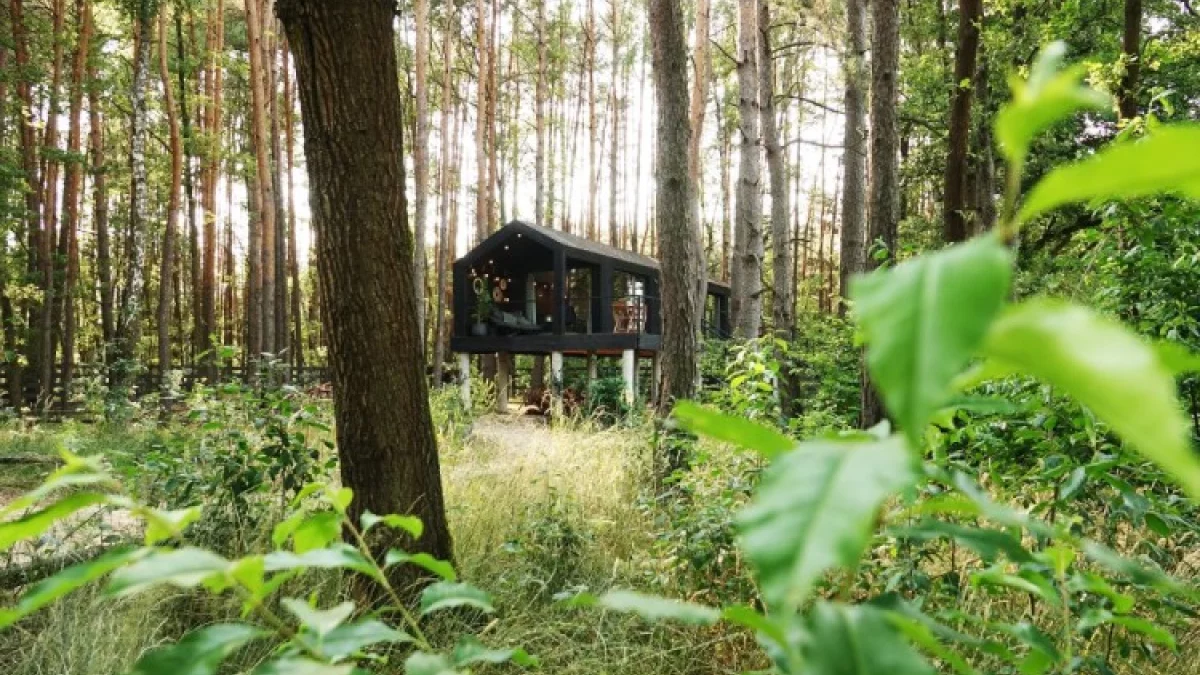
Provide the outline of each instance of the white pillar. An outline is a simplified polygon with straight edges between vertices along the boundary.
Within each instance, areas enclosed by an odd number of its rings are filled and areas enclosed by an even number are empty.
[[[622,368],[625,385],[625,399],[628,404],[633,404],[636,399],[636,373],[637,359],[635,350],[624,350],[622,356]]]
[[[460,393],[463,405],[469,410],[472,404],[470,377],[470,355],[466,353],[460,353],[458,356],[460,384]]]
[[[506,353],[498,353],[497,358],[496,389],[496,395],[495,408],[496,412],[504,414],[508,412],[508,406],[510,395],[510,389],[512,362],[512,358],[510,354]]]
[[[659,353],[655,352],[652,358],[651,402],[654,406],[658,404],[661,393],[662,365],[661,357]]]
[[[562,407],[563,385],[563,353],[555,351],[551,353],[550,383],[552,416],[557,416],[561,413]]]
[[[587,372],[587,379],[589,390],[593,383],[597,380],[598,372],[598,359],[595,353],[588,353]]]

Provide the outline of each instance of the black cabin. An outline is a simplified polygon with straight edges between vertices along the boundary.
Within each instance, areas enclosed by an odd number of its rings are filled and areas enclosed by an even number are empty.
[[[565,354],[617,354],[631,350],[639,356],[653,356],[661,346],[659,264],[655,259],[548,228],[514,220],[497,231],[453,264],[453,352],[464,353]],[[729,335],[729,286],[712,280],[708,284],[703,327],[708,335],[721,337]]]

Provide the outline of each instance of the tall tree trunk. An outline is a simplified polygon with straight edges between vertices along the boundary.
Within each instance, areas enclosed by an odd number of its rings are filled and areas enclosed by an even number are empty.
[[[180,112],[184,161],[182,180],[185,198],[188,233],[188,260],[193,333],[183,346],[183,353],[190,353],[189,362],[195,366],[198,343],[195,332],[199,326],[196,322],[201,310],[199,295],[202,284],[202,273],[199,234],[199,228],[196,218],[197,206],[193,165],[194,139],[191,112],[188,101],[189,81],[189,68],[183,28],[183,11],[188,12],[189,38],[192,52],[195,54],[194,23],[190,7],[184,7],[182,11],[177,11],[175,17],[176,53],[178,64],[177,78],[180,94]],[[182,316],[182,305],[177,310]],[[180,332],[181,340],[187,334]]]
[[[435,265],[435,292],[436,296],[433,341],[433,383],[435,387],[441,385],[445,356],[445,315],[447,279],[447,271],[455,256],[457,242],[450,237],[450,204],[454,197],[452,193],[451,142],[454,121],[452,91],[453,62],[454,58],[457,14],[452,4],[446,7],[447,18],[444,32],[445,37],[441,89],[441,119],[439,143],[440,152],[439,211],[440,218],[437,255]],[[542,187],[540,152],[544,130],[540,106],[544,103],[544,68],[545,44],[539,44],[539,55],[538,132],[539,157],[537,185],[539,200],[536,215],[540,226]],[[539,14],[539,41],[542,37],[544,16]],[[545,0],[539,0],[539,12],[543,12]]]
[[[179,117],[177,113],[168,64],[167,17],[164,9],[159,16],[158,44],[159,68],[164,95],[164,105],[167,115],[171,161],[170,170],[170,184],[166,219],[162,246],[157,315],[158,361],[160,384],[165,387],[168,381],[167,373],[171,366],[170,313],[172,298],[172,282],[174,274],[178,220],[182,184],[183,156]]]
[[[427,149],[429,138],[429,116],[428,85],[429,51],[431,36],[429,0],[415,0],[416,47],[415,52],[415,134],[412,150],[415,183],[414,206],[414,270],[418,331],[420,335],[424,336],[426,287],[426,248],[425,244],[427,227],[429,180],[429,163]]]
[[[3,345],[7,355],[4,361],[4,370],[6,382],[5,392],[8,406],[17,409],[21,402],[21,384],[19,360],[17,356],[17,321],[9,290],[10,276],[9,253],[7,237],[0,237],[0,325],[3,329]],[[0,77],[0,146],[9,146],[10,116],[12,110],[9,98],[9,79]],[[15,191],[11,176],[2,176],[0,180],[0,212],[9,213],[10,208],[9,197]],[[10,50],[8,44],[0,44],[0,72],[6,72],[10,66]]]
[[[662,368],[659,413],[667,414],[676,401],[694,396],[699,369],[698,339],[705,282],[699,228],[693,217],[694,185],[689,176],[688,155],[690,130],[689,118],[688,59],[684,23],[679,0],[650,0],[648,9],[653,75],[657,104],[657,159],[655,204],[658,215],[657,231],[660,242],[663,328]]]
[[[688,155],[689,177],[698,192],[701,182],[700,147],[704,126],[704,113],[707,106],[707,91],[710,86],[710,0],[697,0],[693,59],[694,64],[689,113],[689,123],[692,131],[689,142]],[[698,198],[695,202],[696,213],[694,217],[697,222],[702,222]]]
[[[288,272],[291,284],[290,297],[291,330],[290,349],[293,363],[301,369],[305,366],[303,331],[303,306],[296,226],[295,192],[293,174],[295,164],[294,151],[294,96],[291,82],[288,45],[285,40],[283,47],[283,61],[282,68],[283,84],[284,130],[286,149],[287,210],[286,219],[287,224]]]
[[[437,448],[429,409],[416,314],[412,257],[413,241],[408,229],[397,64],[392,44],[393,6],[373,0],[279,0],[277,7],[295,52],[311,190],[312,221],[319,234],[320,270],[327,321],[342,483],[356,493],[350,509],[354,523],[367,510],[380,514],[411,513],[422,520],[425,532],[416,542],[404,542],[404,549],[450,560],[452,552],[443,499]],[[388,574],[395,589],[411,589],[418,576],[412,566],[394,566]],[[398,535],[380,528],[372,545],[381,554],[397,543]]]
[[[484,0],[476,0],[476,39],[478,50],[477,92],[476,107],[476,150],[475,154],[476,178],[475,243],[482,242],[489,233],[490,189],[486,158],[489,150],[487,142],[488,132],[486,112],[490,86],[489,69],[490,51],[488,21],[488,3]]]
[[[759,133],[760,111],[758,60],[758,0],[739,0],[737,71],[739,87],[739,125],[741,140],[731,285],[732,289],[731,309],[735,336],[746,338],[757,338],[761,329],[763,236],[761,227],[762,203],[760,190],[761,180],[760,141]]]
[[[870,241],[881,240],[886,248],[888,260],[896,255],[899,195],[898,136],[897,112],[898,96],[899,34],[898,0],[872,0],[873,37],[870,121],[871,125],[871,152],[870,213],[868,235]],[[864,367],[862,371],[862,402],[860,422],[864,428],[877,424],[884,416],[882,402]],[[872,258],[867,261],[868,268],[877,267],[882,261]]]
[[[271,161],[271,183],[274,202],[275,224],[271,239],[272,246],[263,252],[265,256],[273,256],[271,267],[273,295],[271,316],[273,323],[271,351],[278,356],[288,349],[289,341],[287,282],[287,249],[286,214],[283,196],[284,186],[283,171],[284,161],[282,149],[281,115],[279,110],[277,57],[280,50],[276,23],[270,11],[270,0],[264,0],[264,33],[271,39],[265,39],[264,58],[265,67]],[[292,355],[287,354],[287,363],[293,363]]]
[[[1118,99],[1120,115],[1124,119],[1132,119],[1138,115],[1138,91],[1141,60],[1140,56],[1143,7],[1143,0],[1124,0],[1124,29],[1122,43],[1122,59],[1124,67],[1118,90]]]
[[[535,129],[536,139],[535,162],[535,190],[534,223],[540,226],[548,222],[545,185],[546,173],[546,116],[548,49],[545,21],[545,8],[546,0],[536,0],[536,22],[535,33],[537,52],[537,68],[535,98]],[[452,35],[448,32],[447,39]]]
[[[611,39],[610,90],[611,118],[612,131],[609,146],[610,183],[609,200],[609,244],[615,247],[621,247],[621,242],[617,205],[619,185],[618,151],[621,143],[620,128],[621,100],[618,87],[619,65],[620,21],[619,0],[610,0],[611,8]]]
[[[793,292],[791,284],[791,249],[788,239],[790,229],[786,156],[777,125],[775,103],[775,72],[770,41],[771,22],[769,0],[759,0],[759,58],[761,115],[764,145],[770,185],[771,205],[772,274],[773,278],[772,311],[773,327],[777,335],[786,339],[791,337],[795,322]]]
[[[147,103],[147,80],[149,73],[153,20],[151,0],[137,0],[134,9],[135,42],[131,102],[132,113],[131,118],[129,164],[131,174],[125,279],[116,333],[116,352],[118,359],[114,380],[118,387],[128,386],[131,382],[129,378],[142,334],[142,302],[146,283],[145,276],[146,240],[148,236],[148,194],[146,145],[148,134]]]
[[[640,71],[638,89],[637,125],[633,179],[634,180],[630,250],[637,252],[640,248],[639,229],[642,219],[641,195],[643,134],[644,123],[642,124],[645,99],[644,95],[647,70],[647,60],[644,46],[640,52]],[[699,129],[694,125],[691,129]]]
[[[257,195],[256,201],[259,205],[258,248],[261,287],[256,304],[260,309],[258,345],[252,344],[250,354],[254,358],[262,351],[275,352],[277,347],[275,336],[275,261],[276,205],[271,163],[271,139],[267,117],[270,97],[268,66],[265,62],[267,54],[263,44],[263,0],[246,0],[246,21],[249,50],[253,139],[256,171]]]
[[[951,243],[964,241],[968,235],[968,203],[967,180],[971,123],[971,106],[979,39],[979,25],[982,20],[982,0],[959,0],[959,24],[949,125],[948,153],[944,184],[943,233],[945,241]]]
[[[106,355],[108,346],[112,344],[115,338],[114,295],[113,288],[108,211],[107,179],[105,162],[104,127],[97,84],[98,80],[96,56],[99,52],[98,46],[93,50],[88,69],[89,142],[91,154],[91,164],[93,204],[92,223],[95,231],[97,251],[97,279],[100,308],[102,348],[101,353]]]
[[[847,43],[844,61],[845,88],[844,113],[843,187],[841,196],[842,226],[839,245],[841,260],[839,279],[840,296],[837,309],[839,316],[844,316],[847,308],[845,298],[851,277],[865,270],[868,243],[865,239],[867,160],[867,132],[865,114],[865,89],[868,83],[866,44],[866,0],[847,0]]]
[[[60,377],[64,400],[69,399],[74,375],[74,359],[76,332],[75,296],[79,273],[78,231],[80,219],[83,166],[80,159],[82,146],[82,109],[87,77],[87,61],[91,52],[92,14],[89,0],[76,0],[77,41],[73,58],[69,100],[67,151],[72,159],[65,165],[62,230],[59,239],[60,258],[65,266],[65,274],[59,295],[62,315],[62,359]]]
[[[593,240],[599,240],[597,219],[598,179],[598,117],[595,80],[597,45],[597,36],[594,0],[587,0],[584,33],[584,56],[587,67],[588,145],[587,173],[588,177],[587,194],[586,236]]]
[[[222,118],[223,78],[222,56],[224,48],[224,3],[220,2],[209,13],[209,34],[206,72],[205,125],[210,145],[202,160],[201,172],[202,176],[203,245],[199,311],[196,322],[197,349],[202,356],[205,375],[211,382],[217,378],[217,361],[212,339],[217,332],[217,265],[216,256],[218,247],[217,222],[217,187],[220,170],[220,154],[223,125]],[[226,182],[232,185],[232,171]],[[221,340],[226,344],[231,344],[231,340]]]

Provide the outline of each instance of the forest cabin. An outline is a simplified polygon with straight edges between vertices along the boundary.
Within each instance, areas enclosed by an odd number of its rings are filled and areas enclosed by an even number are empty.
[[[486,238],[453,265],[453,331],[450,348],[460,355],[460,365],[466,374],[469,354],[550,354],[552,383],[559,382],[563,356],[622,356],[630,393],[638,357],[656,360],[661,343],[659,262],[652,258],[556,230],[514,220]],[[708,281],[703,324],[706,335],[722,338],[730,334],[730,287],[724,283]],[[464,394],[469,394],[469,384],[464,377]]]

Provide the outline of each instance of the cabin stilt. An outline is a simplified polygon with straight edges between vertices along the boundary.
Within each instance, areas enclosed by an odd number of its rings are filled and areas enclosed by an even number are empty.
[[[472,404],[471,386],[470,379],[470,354],[461,352],[458,356],[460,388],[460,394],[463,405],[469,410]]]
[[[563,353],[555,351],[551,353],[551,385],[550,383],[552,407],[557,409],[561,409],[563,389]]]
[[[622,351],[622,370],[625,387],[625,399],[628,404],[632,404],[635,402],[637,393],[636,379],[637,363],[637,352],[631,349]]]
[[[512,354],[506,353],[497,353],[497,360],[496,389],[496,397],[495,408],[498,413],[507,413],[511,390],[511,374],[513,362]]]

